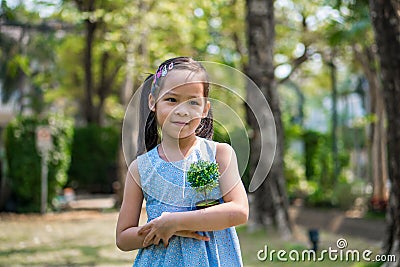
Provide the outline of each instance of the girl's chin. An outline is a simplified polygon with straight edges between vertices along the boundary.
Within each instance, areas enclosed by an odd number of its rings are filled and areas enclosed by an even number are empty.
[[[163,133],[163,136],[167,135],[172,138],[176,139],[180,139],[187,138],[193,136],[195,136],[195,131],[176,131],[178,132],[173,132]]]

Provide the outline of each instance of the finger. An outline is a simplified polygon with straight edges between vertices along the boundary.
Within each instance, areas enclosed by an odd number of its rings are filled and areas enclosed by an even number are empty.
[[[153,244],[145,244],[147,245],[143,244],[143,248],[149,247],[151,245]]]
[[[182,232],[176,233],[179,235],[183,237],[193,238],[195,236],[195,232],[189,231],[184,231],[186,232]]]
[[[143,243],[143,247],[147,247],[153,244],[153,239],[149,239],[148,241],[144,241]]]
[[[149,233],[151,229],[142,230],[142,228],[139,232],[138,230],[138,235],[147,235]]]
[[[193,238],[196,239],[205,241],[209,241],[210,239],[209,237],[205,236],[195,233]]]
[[[211,239],[207,236],[201,235],[195,232],[191,232],[189,237],[196,239],[205,241],[209,241]]]
[[[155,236],[154,240],[153,241],[154,246],[155,245],[159,245],[160,239],[161,241],[160,237]]]
[[[192,238],[200,240],[209,241],[210,239],[209,237],[204,235],[200,235],[199,233],[192,231],[179,231],[174,234],[176,235],[184,237]]]
[[[166,238],[161,239],[163,240],[164,247],[167,248],[169,244],[169,240]]]
[[[151,244],[153,239],[154,239],[155,236],[154,231],[155,230],[153,230],[149,232],[146,236],[143,242],[144,247],[145,246],[148,246],[148,244]]]
[[[138,233],[139,235],[144,234],[147,230],[148,232],[151,228],[151,225],[149,224],[147,224],[143,226],[139,229]]]

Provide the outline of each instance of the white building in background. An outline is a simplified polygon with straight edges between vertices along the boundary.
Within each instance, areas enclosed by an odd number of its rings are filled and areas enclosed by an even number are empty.
[[[0,146],[2,145],[2,141],[1,136],[2,130],[5,128],[9,121],[10,121],[15,117],[18,112],[17,105],[18,107],[15,97],[12,96],[6,103],[2,103],[1,99],[2,97],[2,85],[0,82]]]
[[[15,105],[12,103],[8,103],[4,104],[0,102],[0,134],[2,131],[8,123],[8,122],[14,118],[16,113],[15,109]],[[1,144],[1,140],[0,142]]]

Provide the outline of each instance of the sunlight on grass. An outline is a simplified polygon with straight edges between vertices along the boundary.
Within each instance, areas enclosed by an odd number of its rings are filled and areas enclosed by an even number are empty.
[[[132,252],[128,253],[119,251],[115,245],[115,226],[118,213],[92,214],[83,218],[79,213],[72,213],[69,217],[65,219],[41,218],[34,215],[32,220],[28,217],[19,217],[15,219],[0,221],[0,266],[97,266],[101,264],[105,266],[131,266],[136,252]]]

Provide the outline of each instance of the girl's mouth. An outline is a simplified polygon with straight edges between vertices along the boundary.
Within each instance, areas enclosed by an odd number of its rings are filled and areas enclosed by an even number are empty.
[[[172,123],[179,126],[184,126],[188,124],[189,123],[184,122],[176,121]]]

